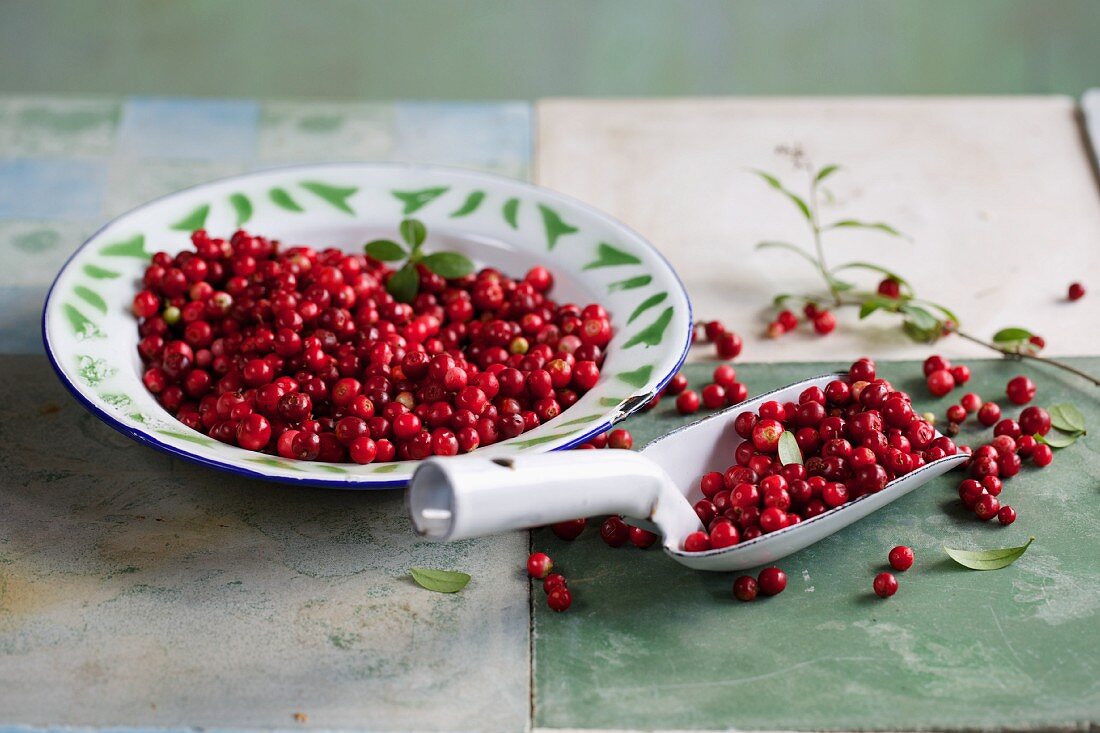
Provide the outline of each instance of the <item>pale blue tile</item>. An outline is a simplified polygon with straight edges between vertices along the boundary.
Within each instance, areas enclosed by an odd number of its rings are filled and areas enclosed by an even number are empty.
[[[139,97],[128,99],[124,106],[118,142],[120,152],[143,157],[200,160],[249,159],[255,156],[260,115],[260,104],[247,100]]]
[[[107,166],[101,161],[52,159],[17,158],[0,161],[0,219],[42,219],[65,220],[96,218],[100,216],[103,193],[107,177]]]
[[[36,286],[8,286],[0,287],[0,354],[32,354],[43,353],[44,349],[41,338],[41,315],[49,285]]]
[[[395,143],[393,157],[402,160],[487,169],[516,177],[527,177],[532,150],[531,125],[531,109],[529,104],[521,102],[460,103],[456,102],[398,102],[395,106]]]

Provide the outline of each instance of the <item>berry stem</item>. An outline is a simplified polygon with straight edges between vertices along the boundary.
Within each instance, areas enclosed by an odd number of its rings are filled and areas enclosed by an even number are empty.
[[[1016,351],[1002,349],[991,343],[975,337],[961,331],[954,332],[962,338],[979,345],[984,346],[1001,354],[1004,358],[1014,360],[1022,360],[1026,359],[1045,363],[1076,375],[1090,382],[1095,386],[1100,386],[1100,379],[1064,362],[1047,357]]]

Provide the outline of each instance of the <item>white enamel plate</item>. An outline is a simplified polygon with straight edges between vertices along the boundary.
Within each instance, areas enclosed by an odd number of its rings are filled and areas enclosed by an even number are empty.
[[[430,234],[426,247],[462,251],[479,265],[491,265],[517,277],[536,264],[546,265],[556,277],[552,296],[560,302],[599,302],[610,311],[614,330],[598,385],[558,417],[529,432],[478,451],[487,458],[563,449],[580,444],[646,403],[681,366],[690,344],[691,306],[682,284],[665,259],[643,238],[612,218],[566,196],[507,178],[466,171],[428,167],[348,164],[288,168],[234,177],[188,189],[148,203],[107,224],[73,254],[53,283],[42,317],[46,350],[61,380],[81,403],[110,425],[138,441],[189,460],[236,473],[292,483],[347,488],[380,488],[406,485],[418,463],[410,461],[366,465],[301,462],[230,447],[184,426],[162,408],[142,385],[136,322],[129,308],[151,254],[159,250],[173,254],[190,246],[189,232],[200,227],[225,238],[239,227],[283,242],[358,251],[367,240],[394,236],[401,218],[415,216],[425,223]]]

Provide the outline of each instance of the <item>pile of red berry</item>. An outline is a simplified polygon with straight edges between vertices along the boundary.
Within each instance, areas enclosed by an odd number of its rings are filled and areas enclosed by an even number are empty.
[[[688,379],[681,373],[677,373],[667,384],[662,394],[676,397],[675,404],[678,412],[685,415],[697,412],[701,406],[714,410],[741,403],[749,397],[749,391],[746,385],[738,381],[735,368],[727,363],[715,367],[712,376],[712,382],[706,385],[698,392],[688,389]]]
[[[783,528],[842,505],[861,496],[882,490],[888,482],[929,462],[954,454],[959,450],[950,438],[936,435],[932,425],[914,412],[909,395],[876,378],[874,361],[864,358],[853,363],[846,378],[838,378],[822,388],[808,387],[795,403],[764,402],[757,413],[746,411],[736,417],[733,428],[743,440],[735,450],[734,463],[724,472],[711,472],[701,476],[700,487],[704,497],[694,507],[707,531],[694,532],[685,539],[684,549],[690,553],[731,546]],[[782,463],[777,456],[780,437],[789,430],[794,436],[804,463]]]
[[[837,323],[835,315],[827,309],[823,309],[815,303],[810,302],[803,307],[803,313],[808,323],[810,323],[817,334],[826,335],[835,330]],[[770,338],[778,338],[787,333],[795,330],[799,324],[798,317],[791,310],[782,310],[772,322],[767,326],[766,335]]]
[[[930,394],[937,397],[945,396],[957,386],[964,384],[969,381],[971,374],[969,367],[963,364],[952,365],[950,361],[939,355],[934,355],[927,358],[923,364],[923,372],[926,378],[926,385]]]
[[[692,338],[693,343],[700,341],[715,344],[717,355],[723,359],[734,359],[741,353],[743,346],[743,339],[736,333],[729,330],[719,321],[714,320],[703,322],[696,322],[693,327]]]
[[[529,578],[543,580],[543,589],[547,597],[547,605],[556,612],[563,612],[569,608],[572,602],[572,598],[565,576],[560,573],[552,572],[554,565],[551,559],[545,552],[535,552],[530,555],[527,561],[527,571]]]
[[[282,246],[279,242],[239,231],[226,241],[199,230],[192,234],[193,251],[154,254],[132,306],[141,338],[138,349],[145,368],[143,381],[161,404],[184,424],[226,443],[295,459],[367,463],[452,455],[516,436],[554,418],[598,382],[604,349],[613,334],[607,312],[599,305],[558,304],[548,296],[554,279],[547,269],[536,266],[518,281],[490,268],[449,281],[419,265],[419,293],[411,303],[398,302],[384,287],[394,272],[381,261],[340,250]]]

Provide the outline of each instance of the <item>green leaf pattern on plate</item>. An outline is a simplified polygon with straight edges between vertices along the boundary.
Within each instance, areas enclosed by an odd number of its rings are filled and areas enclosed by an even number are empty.
[[[565,222],[557,212],[544,204],[539,204],[538,208],[541,214],[547,239],[547,247],[550,251],[554,249],[560,237],[579,232],[578,228]]]
[[[144,235],[138,234],[130,239],[113,244],[107,245],[100,249],[100,254],[107,256],[124,256],[147,260],[152,256],[144,248]]]
[[[476,211],[484,200],[486,195],[484,191],[473,191],[467,198],[461,207],[450,214],[450,218],[459,218],[470,215]]]
[[[197,207],[178,221],[171,225],[171,228],[178,231],[191,232],[203,228],[210,211],[210,204],[204,204]]]
[[[280,187],[275,187],[269,190],[268,195],[272,202],[282,209],[296,213],[300,213],[304,210],[286,190]]]
[[[601,242],[598,246],[596,259],[584,266],[583,269],[588,270],[605,267],[637,264],[641,264],[641,260],[636,256],[615,247],[609,244]]]
[[[433,201],[448,191],[450,187],[444,186],[440,187],[427,188],[414,191],[391,191],[392,195],[401,201],[404,205],[402,212],[405,216],[417,211]]]
[[[342,187],[314,181],[303,181],[300,185],[305,189],[347,214],[354,215],[355,213],[348,203],[349,198],[359,191],[357,187]]]
[[[236,213],[236,226],[241,227],[251,219],[253,212],[253,208],[251,202],[248,197],[241,193],[234,193],[229,198],[230,202]]]

